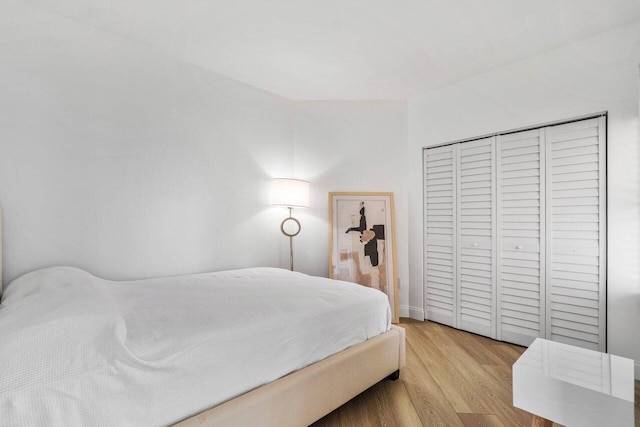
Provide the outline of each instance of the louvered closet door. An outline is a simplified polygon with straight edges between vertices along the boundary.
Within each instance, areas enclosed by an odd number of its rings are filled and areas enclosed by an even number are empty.
[[[455,281],[456,271],[456,200],[455,195],[457,150],[455,145],[451,145],[424,150],[425,181],[424,185],[425,239],[425,255],[424,259],[425,281],[425,299],[426,317],[431,320],[448,325],[456,327]]]
[[[552,127],[546,128],[547,160],[547,219],[551,226],[547,232],[547,338],[553,340],[605,352],[605,225],[605,118],[601,117]]]
[[[457,191],[457,262],[457,273],[458,327],[464,330],[495,338],[495,236],[495,205],[494,146],[495,137],[458,144]]]
[[[544,237],[545,225],[544,172],[544,130],[540,129],[498,136],[496,145],[497,203],[497,243],[498,247],[497,272],[497,338],[505,341],[527,346],[537,337],[545,337],[545,308]]]

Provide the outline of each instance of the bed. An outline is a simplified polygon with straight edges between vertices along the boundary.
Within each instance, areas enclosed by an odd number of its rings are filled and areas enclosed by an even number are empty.
[[[261,268],[138,281],[113,282],[97,278],[77,268],[57,267],[32,272],[7,285],[0,309],[0,425],[236,425],[287,426],[309,425],[385,377],[396,376],[405,361],[403,329],[390,325],[389,305],[377,291],[352,284],[277,269]]]

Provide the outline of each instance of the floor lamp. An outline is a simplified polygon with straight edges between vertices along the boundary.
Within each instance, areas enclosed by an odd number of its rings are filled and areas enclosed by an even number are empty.
[[[293,237],[297,236],[301,230],[301,223],[291,215],[294,208],[309,208],[309,182],[297,179],[283,178],[277,178],[273,180],[272,195],[272,204],[289,208],[289,216],[283,220],[280,227],[281,231],[284,235],[289,237],[290,247],[290,268],[293,272]]]

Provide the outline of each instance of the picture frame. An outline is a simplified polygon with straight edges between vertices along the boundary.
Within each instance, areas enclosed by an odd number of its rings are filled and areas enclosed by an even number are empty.
[[[381,290],[389,299],[393,323],[399,323],[394,205],[393,192],[329,192],[329,278],[348,281]]]

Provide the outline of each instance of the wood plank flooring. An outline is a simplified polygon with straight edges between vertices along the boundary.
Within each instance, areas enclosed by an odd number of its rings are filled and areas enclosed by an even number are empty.
[[[402,370],[399,381],[385,380],[361,394],[315,423],[312,427],[339,426],[349,427],[368,426],[407,426],[510,427],[531,425],[532,416],[512,406],[511,366],[525,349],[515,345],[500,342],[430,322],[422,322],[402,318],[400,325],[406,329],[407,349],[407,366]],[[635,381],[635,406],[636,426],[640,426],[639,404],[640,382]]]

